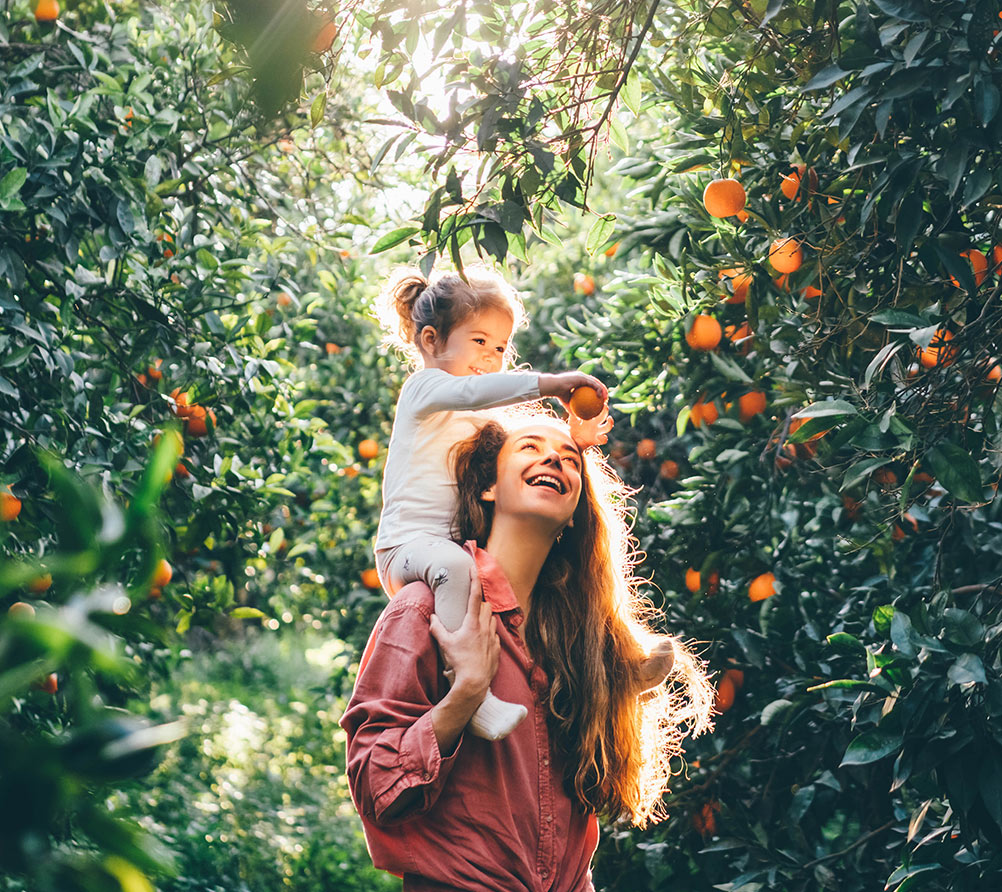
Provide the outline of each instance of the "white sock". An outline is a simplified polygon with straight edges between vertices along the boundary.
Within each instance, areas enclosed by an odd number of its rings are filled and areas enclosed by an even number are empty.
[[[497,697],[489,690],[486,696],[470,720],[469,727],[474,736],[490,740],[499,740],[505,737],[527,717],[527,710],[523,705],[507,702]]]

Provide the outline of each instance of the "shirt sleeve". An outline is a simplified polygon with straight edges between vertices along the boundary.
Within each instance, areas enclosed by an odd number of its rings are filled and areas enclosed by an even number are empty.
[[[457,376],[438,369],[426,369],[413,374],[405,384],[406,392],[401,394],[401,402],[405,401],[409,411],[418,419],[435,412],[461,410],[478,410],[503,406],[540,399],[539,384],[539,372],[503,372],[480,375]]]
[[[349,705],[340,723],[347,733],[347,775],[353,799],[361,815],[383,826],[413,818],[431,809],[445,785],[462,744],[462,737],[449,757],[441,756],[429,712],[437,700],[441,678],[437,648],[429,632],[430,606],[428,614],[418,605],[394,601],[384,612],[370,638]],[[387,818],[386,813],[407,790],[416,790],[416,800],[406,811]]]

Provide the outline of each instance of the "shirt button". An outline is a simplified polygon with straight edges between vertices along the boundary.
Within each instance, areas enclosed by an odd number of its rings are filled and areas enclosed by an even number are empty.
[[[545,818],[546,822],[548,822],[548,823],[553,821],[553,816],[548,814]]]
[[[428,781],[432,780],[431,779],[431,774],[428,772],[424,772],[423,776],[423,780]]]
[[[540,876],[545,879],[548,875],[548,871],[546,869],[542,869],[540,872]]]
[[[549,762],[548,758],[544,758],[541,763],[545,766],[549,766]]]

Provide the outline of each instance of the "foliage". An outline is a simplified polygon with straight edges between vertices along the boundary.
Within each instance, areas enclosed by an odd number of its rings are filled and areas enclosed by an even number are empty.
[[[344,734],[336,724],[346,700],[352,652],[330,635],[310,629],[288,629],[280,633],[258,632],[212,651],[182,652],[171,661],[170,672],[155,682],[147,705],[136,703],[136,708],[156,715],[184,715],[191,733],[180,746],[172,748],[154,774],[121,802],[145,828],[169,845],[177,860],[177,876],[158,885],[161,890],[312,890],[326,888],[347,892],[399,888],[399,881],[371,867],[360,824],[348,797],[344,775]]]

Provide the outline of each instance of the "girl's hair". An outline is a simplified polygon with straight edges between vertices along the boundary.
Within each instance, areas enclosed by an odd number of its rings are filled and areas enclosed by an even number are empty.
[[[684,737],[711,729],[714,693],[705,673],[705,664],[677,639],[673,639],[675,662],[666,684],[639,695],[639,666],[657,637],[652,625],[658,611],[638,594],[633,568],[638,558],[627,520],[629,491],[596,449],[585,451],[581,495],[572,520],[549,552],[535,587],[525,634],[529,650],[551,678],[549,719],[557,750],[566,754],[564,784],[569,794],[586,810],[614,819],[625,817],[641,827],[666,815],[662,801],[672,774],[678,772]],[[459,541],[474,539],[483,548],[492,525],[494,503],[482,501],[481,494],[497,481],[499,453],[510,434],[494,420],[454,448],[459,497],[455,528]]]
[[[489,309],[499,310],[511,316],[514,332],[525,323],[525,310],[518,293],[499,275],[483,266],[471,265],[464,268],[462,276],[456,273],[441,274],[428,281],[419,271],[412,269],[399,269],[391,276],[376,302],[376,314],[385,333],[384,344],[399,349],[415,366],[420,364],[421,354],[417,344],[419,335],[425,326],[432,326],[441,340],[447,339],[453,328],[471,316]],[[510,367],[516,358],[510,344],[505,355],[505,364]]]

